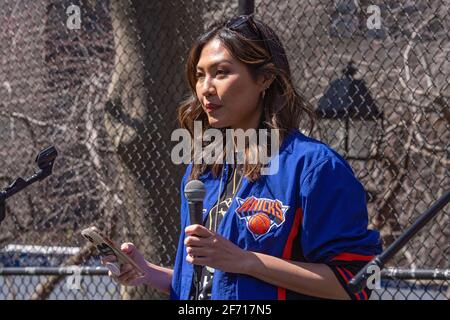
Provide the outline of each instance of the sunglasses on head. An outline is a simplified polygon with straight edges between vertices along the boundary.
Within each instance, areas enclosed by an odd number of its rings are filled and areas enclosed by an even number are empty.
[[[241,15],[228,21],[224,26],[230,30],[235,31],[241,33],[251,39],[263,40],[262,34],[253,19],[251,15]]]
[[[272,40],[265,38],[262,34],[260,30],[253,19],[252,15],[242,15],[229,20],[225,25],[225,27],[230,30],[237,32],[245,36],[250,39],[254,40],[263,41],[264,44],[270,55],[273,56],[274,52],[277,52],[273,46]]]
[[[285,61],[279,59],[279,52],[278,43],[275,39],[270,39],[265,37],[262,33],[253,19],[253,15],[244,15],[236,17],[230,20],[225,24],[225,28],[239,33],[243,35],[252,40],[262,41],[264,44],[264,46],[271,56],[271,61],[276,59],[275,63],[280,66],[285,65]],[[285,66],[286,71],[290,66]]]

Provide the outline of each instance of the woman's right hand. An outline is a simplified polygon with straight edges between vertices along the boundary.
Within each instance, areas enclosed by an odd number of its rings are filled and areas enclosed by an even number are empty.
[[[121,246],[121,251],[126,254],[142,268],[147,273],[143,276],[139,275],[135,269],[131,264],[125,264],[121,265],[120,270],[119,276],[114,274],[109,270],[107,275],[117,282],[125,286],[136,286],[148,283],[148,273],[149,267],[142,253],[137,250],[133,243],[123,243]],[[119,266],[116,256],[112,255],[104,257],[101,260],[102,265],[106,265],[106,263],[114,263]]]

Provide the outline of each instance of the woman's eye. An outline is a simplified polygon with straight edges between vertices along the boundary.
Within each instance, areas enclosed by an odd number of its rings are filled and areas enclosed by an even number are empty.
[[[218,70],[217,69],[216,74],[219,74],[226,75],[228,72],[224,70]],[[203,78],[205,76],[201,73],[196,73],[196,75],[195,75],[197,79]]]

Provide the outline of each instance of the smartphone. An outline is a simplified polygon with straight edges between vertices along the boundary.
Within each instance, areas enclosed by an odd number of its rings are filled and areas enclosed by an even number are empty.
[[[120,265],[128,263],[131,264],[141,277],[145,275],[144,270],[126,254],[122,252],[118,246],[110,239],[106,236],[95,226],[92,226],[81,231],[82,236],[95,245],[98,250],[102,256],[115,255]],[[108,263],[107,267],[112,273],[116,275],[120,274],[120,267],[119,267],[113,263]]]

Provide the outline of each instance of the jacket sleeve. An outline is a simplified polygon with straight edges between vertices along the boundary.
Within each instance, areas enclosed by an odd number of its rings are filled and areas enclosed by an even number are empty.
[[[185,256],[184,243],[184,229],[187,223],[188,207],[186,198],[185,198],[183,190],[188,181],[189,176],[193,165],[189,165],[186,170],[181,182],[180,197],[180,236],[178,241],[178,245],[175,259],[174,268],[170,293],[170,300],[177,300],[181,299],[181,294],[183,283],[183,268]]]
[[[330,156],[320,160],[305,174],[300,186],[300,195],[302,204],[303,218],[301,226],[301,244],[304,256],[308,262],[317,263],[325,263],[331,268],[352,299],[366,299],[371,294],[368,290],[357,295],[351,294],[347,287],[348,282],[354,274],[376,255],[381,252],[381,241],[377,231],[367,229],[368,221],[368,215],[364,188],[354,175],[349,165],[342,158]]]

